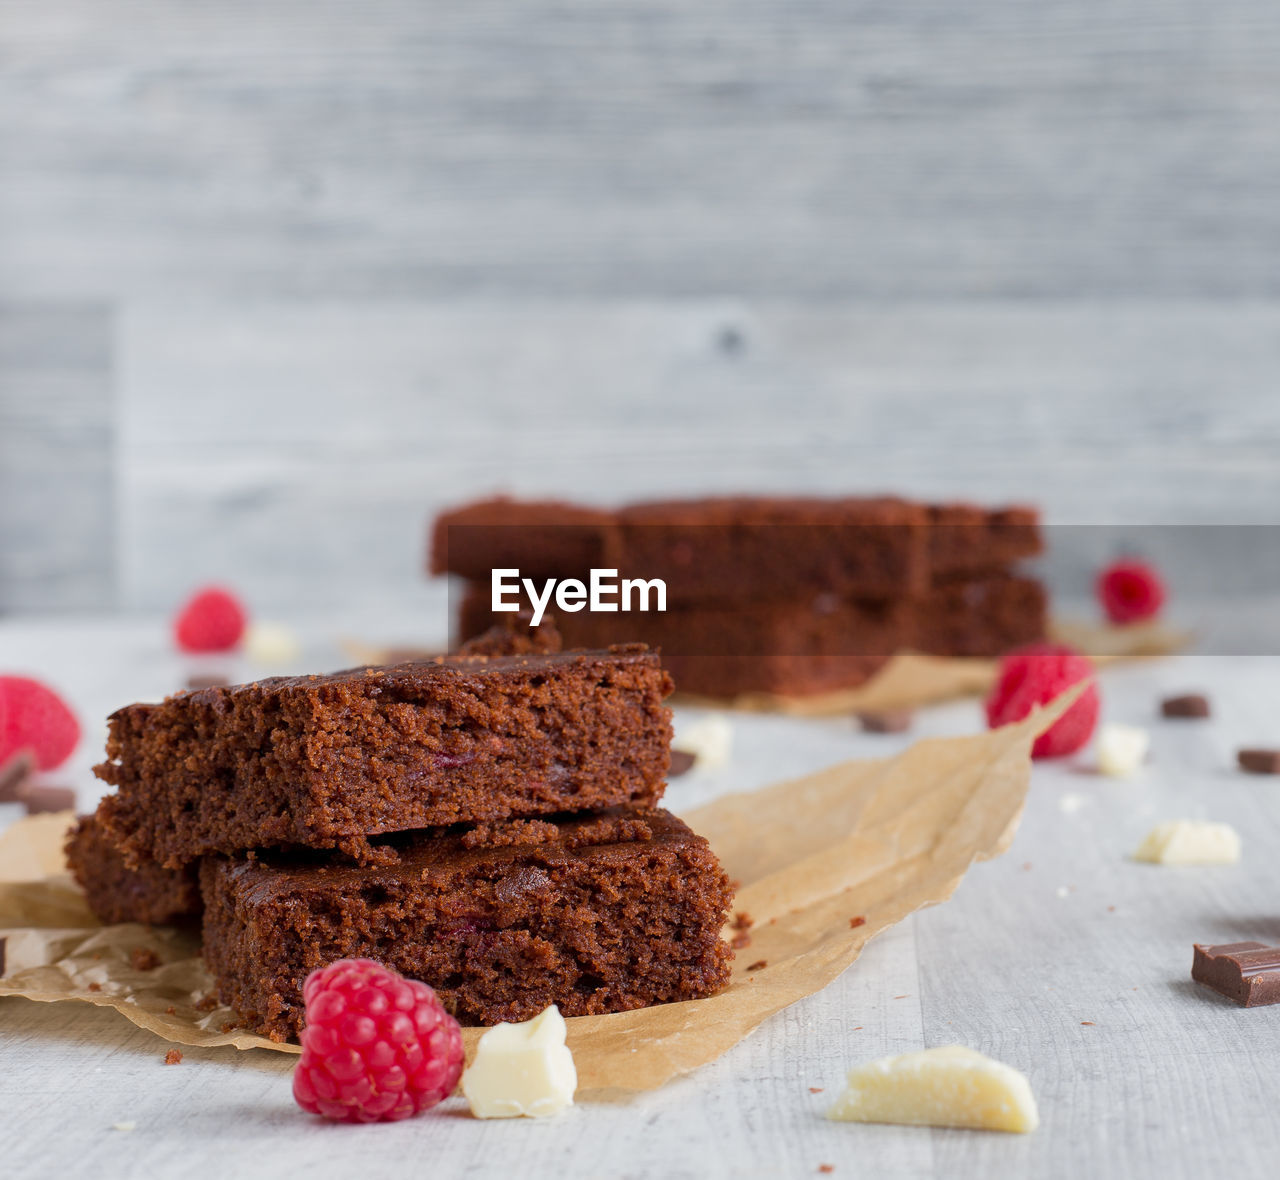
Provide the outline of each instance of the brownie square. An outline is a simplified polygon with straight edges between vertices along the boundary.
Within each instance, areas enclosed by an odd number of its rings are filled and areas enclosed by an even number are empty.
[[[1013,505],[990,510],[960,501],[929,506],[928,556],[932,579],[935,583],[965,575],[971,576],[1002,569],[1043,552],[1044,544],[1037,510],[1029,506]]]
[[[618,566],[623,577],[665,580],[668,603],[711,602],[808,596],[819,590],[871,598],[920,592],[928,586],[926,534],[928,515],[924,506],[892,498],[804,498],[724,497],[638,504],[619,511]]]
[[[503,496],[458,507],[441,514],[433,525],[429,550],[429,569],[432,574],[455,573],[472,580],[488,580],[492,568],[518,568],[525,577],[542,578],[585,577],[590,569],[607,567],[615,520],[610,512],[554,501],[517,501]]]
[[[662,795],[669,758],[670,713],[663,703],[672,686],[655,653],[634,646],[610,651],[457,657],[351,670],[326,676],[278,677],[236,687],[212,687],[118,710],[110,717],[106,760],[94,772],[118,789],[102,803],[100,818],[132,865],[151,859],[174,868],[202,855],[278,845],[338,848],[363,856],[369,835],[455,823],[601,808],[623,803],[654,804]]]
[[[150,859],[130,869],[124,857],[95,815],[84,815],[69,831],[65,847],[69,870],[82,888],[89,908],[105,924],[125,923],[166,924],[199,916],[202,910],[197,866],[192,864],[179,869],[166,869]]]
[[[255,1030],[279,1040],[298,1035],[303,1019],[302,986],[310,971],[345,957],[369,957],[434,987],[444,1003],[465,1025],[526,1020],[554,1002],[566,1016],[606,1013],[707,996],[726,984],[732,952],[720,936],[732,897],[728,882],[707,842],[665,811],[615,809],[604,814],[545,820],[511,820],[444,834],[419,833],[393,838],[394,862],[363,866],[277,855],[206,860],[202,869],[205,957],[218,982],[219,995]]]

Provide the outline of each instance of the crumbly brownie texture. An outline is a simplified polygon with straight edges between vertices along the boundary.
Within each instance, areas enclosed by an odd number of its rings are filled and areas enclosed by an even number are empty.
[[[612,639],[639,638],[659,650],[679,690],[712,697],[730,697],[746,692],[804,695],[857,686],[873,676],[896,651],[911,650],[945,656],[992,656],[1045,636],[1046,598],[1042,586],[1033,579],[1000,574],[983,578],[939,585],[916,599],[859,600],[824,593],[798,602],[745,601],[711,607],[675,607],[663,613],[608,614],[562,614],[557,622],[567,643],[595,646]],[[482,630],[490,618],[487,587],[477,582],[462,600],[460,619],[463,632]]]
[[[481,655],[491,657],[557,652],[562,650],[562,639],[553,616],[545,613],[538,627],[532,627],[532,611],[501,614],[489,628],[462,643],[457,652],[460,656]]]
[[[276,856],[208,859],[201,870],[205,903],[204,954],[224,1002],[234,1007],[251,1028],[280,1041],[298,1034],[303,1018],[302,985],[310,971],[344,957],[369,957],[430,984],[464,1025],[527,1020],[554,1002],[566,1016],[606,1013],[707,996],[726,984],[732,951],[719,935],[732,900],[729,884],[708,844],[667,812],[620,809],[602,815],[515,824],[516,842],[505,840],[501,824],[489,825],[479,841],[464,834],[398,836],[396,863],[363,867]]]
[[[318,676],[270,679],[234,688],[209,688],[119,710],[110,718],[106,760],[94,773],[119,789],[105,800],[99,816],[133,865],[152,859],[173,868],[206,854],[281,845],[345,849],[361,857],[370,835],[439,825],[601,808],[626,803],[652,805],[661,798],[669,758],[670,712],[662,703],[673,687],[656,654],[636,645],[607,651],[554,653],[503,657],[453,657]]]
[[[193,864],[181,869],[165,869],[153,861],[142,862],[137,868],[129,868],[123,855],[109,837],[95,815],[85,815],[68,832],[65,850],[69,869],[83,890],[90,909],[105,924],[136,922],[148,924],[166,924],[200,916],[202,909],[197,866]]]
[[[473,580],[488,580],[492,568],[519,568],[524,576],[537,578],[585,576],[591,568],[607,566],[614,528],[613,513],[554,501],[518,501],[499,496],[444,512],[433,522],[428,568],[432,574],[455,573]]]

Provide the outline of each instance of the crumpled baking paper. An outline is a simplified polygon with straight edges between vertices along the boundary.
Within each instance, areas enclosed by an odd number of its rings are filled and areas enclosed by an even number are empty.
[[[853,963],[868,940],[920,908],[948,899],[972,863],[1003,853],[1013,838],[1026,799],[1032,741],[1075,699],[1079,686],[1019,724],[968,737],[921,740],[893,759],[849,761],[757,792],[725,796],[684,817],[711,842],[731,879],[740,882],[734,912],[750,916],[749,944],[738,950],[731,985],[713,997],[606,1016],[573,1018],[567,1023],[583,1096],[605,1098],[653,1088],[720,1056],[775,1012],[820,989]],[[212,1001],[213,981],[202,962],[196,932],[128,924],[103,927],[92,917],[64,866],[61,845],[71,814],[25,819],[0,837],[0,932],[6,955],[0,994],[42,1001],[77,1000],[115,1008],[136,1024],[178,1044],[299,1051],[236,1028],[236,1014]],[[466,1030],[470,1050],[481,1030]]]

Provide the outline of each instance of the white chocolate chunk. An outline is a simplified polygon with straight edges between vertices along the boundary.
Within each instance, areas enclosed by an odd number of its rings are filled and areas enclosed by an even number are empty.
[[[966,1047],[954,1045],[877,1059],[849,1071],[846,1089],[827,1113],[828,1118],[840,1121],[871,1122],[997,1130],[1023,1133],[1035,1130],[1039,1122],[1036,1104],[1027,1078],[1017,1070]]]
[[[731,755],[733,740],[733,728],[728,719],[719,714],[712,714],[685,725],[677,724],[672,743],[673,748],[694,755],[696,766],[706,769],[713,769],[727,763]]]
[[[1129,777],[1138,771],[1146,757],[1150,744],[1149,733],[1140,727],[1112,723],[1101,726],[1096,742],[1096,754],[1098,769],[1102,774],[1115,777]]]
[[[255,663],[271,666],[290,664],[298,660],[301,653],[301,645],[295,633],[283,624],[266,621],[256,621],[249,624],[243,641],[243,652],[248,659]]]
[[[501,1023],[487,1030],[480,1038],[474,1059],[464,1072],[461,1085],[475,1118],[538,1117],[554,1114],[572,1104],[578,1080],[572,1054],[565,1043],[566,1025],[554,1004],[529,1021],[521,1023]]]
[[[1134,854],[1135,860],[1162,865],[1189,865],[1234,864],[1240,860],[1242,842],[1237,832],[1228,824],[1185,820],[1161,822],[1150,831]]]

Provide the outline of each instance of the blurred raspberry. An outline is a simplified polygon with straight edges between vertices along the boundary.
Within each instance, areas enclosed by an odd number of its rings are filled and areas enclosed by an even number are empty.
[[[1114,563],[1103,570],[1097,580],[1096,591],[1107,617],[1112,623],[1125,624],[1151,619],[1158,614],[1165,600],[1165,588],[1156,570],[1148,564],[1137,560],[1123,560]]]
[[[0,766],[23,749],[31,749],[39,770],[50,770],[62,764],[76,747],[80,737],[79,723],[70,708],[53,690],[35,680],[19,676],[0,676]]]
[[[227,590],[217,587],[207,587],[194,594],[183,606],[174,623],[174,632],[178,647],[187,652],[215,652],[231,650],[241,641],[246,625],[246,612],[237,598]]]
[[[463,1070],[464,1052],[460,1027],[425,983],[403,979],[399,974],[370,960],[354,959],[337,962],[311,974],[304,985],[306,1021],[302,1036],[303,1054],[294,1074],[293,1091],[298,1104],[308,1111],[337,1121],[366,1122],[399,1120],[432,1107],[454,1092]]]
[[[1087,743],[1097,724],[1100,700],[1091,660],[1062,644],[1041,643],[1027,646],[1005,656],[1000,662],[996,683],[986,701],[987,722],[990,728],[1014,723],[1027,717],[1034,708],[1049,702],[1073,685],[1085,680],[1092,681],[1080,698],[1044,733],[1037,738],[1032,750],[1032,758],[1058,757],[1076,752]]]

